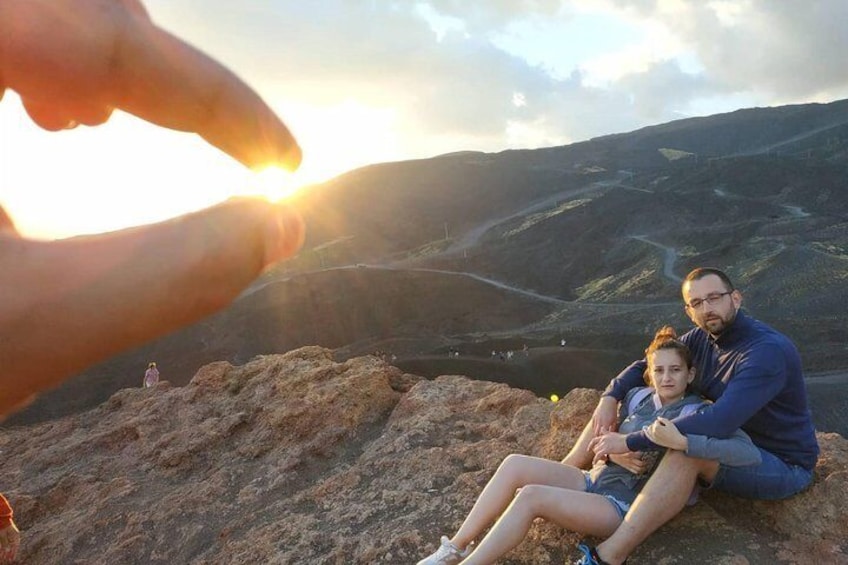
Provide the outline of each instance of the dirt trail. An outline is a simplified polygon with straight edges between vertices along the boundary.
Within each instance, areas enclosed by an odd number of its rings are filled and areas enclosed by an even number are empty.
[[[663,275],[668,279],[676,283],[682,283],[682,277],[677,276],[674,272],[674,268],[679,254],[675,248],[663,245],[659,243],[649,239],[645,236],[640,235],[638,236],[630,236],[634,239],[644,242],[661,249],[664,251],[663,267]]]

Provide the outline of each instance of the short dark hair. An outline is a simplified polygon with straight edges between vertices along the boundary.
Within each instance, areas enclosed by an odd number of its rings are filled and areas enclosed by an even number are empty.
[[[727,291],[734,291],[735,287],[726,273],[716,268],[708,267],[700,267],[691,271],[684,279],[683,284],[693,281],[702,279],[710,275],[715,275],[722,281],[725,286]]]

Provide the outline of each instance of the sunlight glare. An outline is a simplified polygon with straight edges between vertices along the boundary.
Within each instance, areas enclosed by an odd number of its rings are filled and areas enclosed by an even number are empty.
[[[278,167],[272,166],[251,174],[246,191],[246,195],[263,197],[271,202],[277,202],[290,197],[302,187],[304,183],[298,177],[297,173],[292,173]]]

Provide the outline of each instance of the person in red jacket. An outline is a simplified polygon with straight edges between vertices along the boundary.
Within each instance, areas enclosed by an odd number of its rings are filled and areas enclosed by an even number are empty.
[[[0,493],[0,563],[9,563],[14,562],[20,543],[20,534],[18,529],[13,520],[13,512],[11,507],[6,498]]]

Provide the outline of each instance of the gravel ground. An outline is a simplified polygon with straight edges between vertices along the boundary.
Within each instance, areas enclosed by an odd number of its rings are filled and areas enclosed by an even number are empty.
[[[848,373],[841,372],[837,373],[827,373],[816,375],[808,375],[807,380],[808,397],[815,424],[818,431],[838,433],[844,437],[848,438]]]

